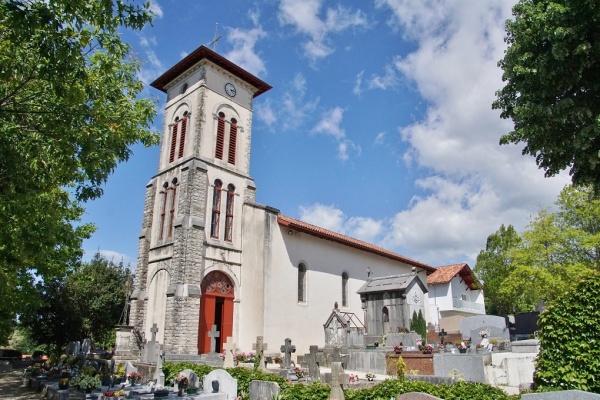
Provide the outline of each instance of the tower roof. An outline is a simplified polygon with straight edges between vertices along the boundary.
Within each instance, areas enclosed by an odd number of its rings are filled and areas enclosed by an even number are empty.
[[[217,53],[202,45],[187,56],[151,83],[151,86],[166,93],[166,86],[177,77],[196,64],[204,59],[208,60],[253,86],[257,89],[253,97],[256,97],[272,88],[270,85],[250,73]]]

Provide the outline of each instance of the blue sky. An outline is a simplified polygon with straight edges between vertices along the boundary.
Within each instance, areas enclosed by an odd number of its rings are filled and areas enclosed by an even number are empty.
[[[520,155],[522,146],[498,146],[500,136],[511,130],[511,122],[500,119],[498,111],[490,109],[495,91],[502,87],[501,70],[496,66],[504,51],[504,21],[511,16],[512,1],[450,0],[446,1],[382,0],[366,1],[292,0],[220,1],[188,0],[151,0],[156,16],[154,23],[141,31],[122,34],[143,64],[139,77],[147,84],[143,95],[155,99],[159,112],[154,125],[161,130],[165,95],[151,88],[148,84],[200,45],[209,45],[218,30],[217,52],[274,86],[255,100],[250,174],[256,181],[258,202],[280,209],[283,214],[379,245],[434,266],[466,261],[473,268],[477,254],[485,247],[486,238],[503,224],[512,224],[521,232],[540,207],[550,206],[569,179],[566,174],[547,180],[532,157]],[[120,165],[106,184],[103,198],[87,204],[86,222],[93,222],[99,230],[84,245],[87,259],[97,252],[135,266],[146,184],[157,172],[158,148],[135,147],[129,162]]]

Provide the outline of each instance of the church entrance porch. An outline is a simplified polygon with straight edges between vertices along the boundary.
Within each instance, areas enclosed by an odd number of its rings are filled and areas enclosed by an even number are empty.
[[[233,313],[234,287],[230,278],[224,273],[220,271],[213,271],[208,274],[202,282],[201,287],[202,295],[200,301],[200,315],[198,341],[198,346],[199,354],[204,354],[216,352],[218,353],[222,352],[225,341],[228,336],[232,336],[233,328]]]

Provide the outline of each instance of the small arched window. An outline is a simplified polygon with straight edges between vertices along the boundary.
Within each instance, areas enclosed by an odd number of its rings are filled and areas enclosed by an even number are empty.
[[[225,236],[225,240],[231,242],[232,240],[233,218],[234,208],[234,204],[235,186],[231,184],[228,187],[226,203],[226,215]]]
[[[213,198],[212,208],[211,225],[211,237],[215,238],[219,238],[219,232],[220,210],[221,202],[222,182],[218,179],[214,181]]]
[[[216,143],[215,150],[215,158],[223,159],[224,146],[225,136],[225,115],[223,112],[219,112],[218,116],[217,129]]]
[[[342,276],[342,307],[348,307],[348,273],[343,271]]]
[[[306,271],[307,273],[306,267],[302,262],[298,267],[298,302],[306,302]]]
[[[387,323],[385,322],[389,322],[389,312],[387,307],[383,307],[382,312],[382,322]]]

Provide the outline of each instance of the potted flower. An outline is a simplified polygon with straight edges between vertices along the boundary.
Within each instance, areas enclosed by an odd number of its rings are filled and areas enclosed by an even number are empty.
[[[369,371],[366,375],[367,380],[369,381],[373,381],[376,376],[374,373],[370,372]]]
[[[132,371],[131,373],[127,375],[127,378],[132,386],[136,385],[136,384],[141,382],[142,378],[142,376],[139,372],[135,371]]]
[[[59,390],[64,390],[68,389],[69,385],[69,381],[70,375],[68,372],[62,372],[60,376],[60,378],[58,382],[58,386]]]
[[[401,354],[403,350],[403,344],[404,343],[400,342],[401,343],[395,346],[394,347],[394,352],[397,354]]]
[[[196,395],[198,392],[198,388],[194,386],[188,386],[185,391],[187,395]]]
[[[423,346],[423,354],[432,354],[433,350],[433,348],[430,344],[426,344],[428,345]]]
[[[463,353],[463,354],[467,352],[467,347],[465,343],[466,342],[460,342],[458,346],[457,346],[459,350],[459,353]]]
[[[94,389],[99,388],[101,384],[100,380],[97,376],[83,375],[79,378],[78,384],[79,388],[87,393],[91,393]]]
[[[185,373],[181,372],[175,379],[176,384],[177,382],[178,392],[178,396],[183,396],[184,391],[187,389],[189,383],[189,379]]]

